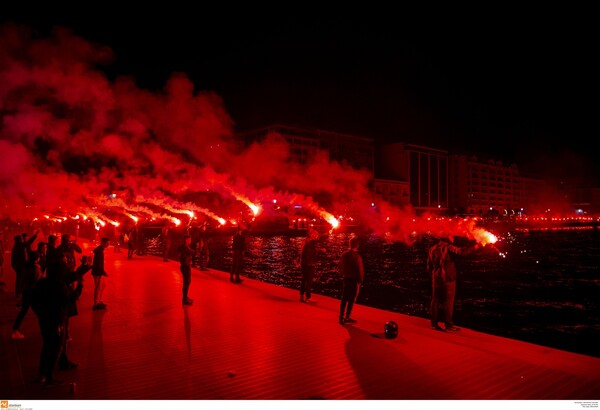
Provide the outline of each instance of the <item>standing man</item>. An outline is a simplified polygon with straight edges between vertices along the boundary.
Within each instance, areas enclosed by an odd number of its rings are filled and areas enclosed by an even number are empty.
[[[195,251],[190,247],[191,243],[191,236],[187,233],[184,237],[184,242],[179,246],[178,250],[180,254],[180,270],[182,274],[183,278],[182,297],[182,305],[188,305],[188,306],[193,304],[193,299],[188,297],[188,293],[191,282],[191,273],[192,261]]]
[[[311,293],[313,280],[315,272],[315,267],[317,250],[316,246],[319,238],[318,232],[314,229],[309,229],[308,235],[303,244],[301,255],[301,270],[302,276],[300,290],[300,302],[307,302],[311,301]]]
[[[103,282],[103,277],[107,276],[104,264],[104,251],[109,245],[109,238],[104,236],[101,240],[100,245],[94,249],[93,253],[94,253],[92,269],[91,273],[94,279],[94,304],[92,308],[94,310],[104,310],[107,306],[102,300],[102,295],[105,285]]]
[[[364,269],[361,255],[357,252],[360,242],[359,237],[352,237],[349,242],[349,249],[344,252],[341,257],[338,265],[338,269],[343,278],[343,290],[339,315],[339,321],[340,325],[358,323],[351,316],[353,306],[356,300],[362,283],[364,279]]]
[[[171,231],[167,222],[163,227],[161,231],[161,235],[163,250],[163,261],[167,262],[170,260],[168,259],[171,247]]]
[[[244,267],[244,254],[246,250],[246,234],[249,228],[245,226],[241,223],[238,225],[236,233],[233,235],[232,246],[233,254],[232,261],[232,265],[230,275],[230,281],[233,283],[241,283],[244,281],[239,277],[243,271]]]
[[[455,262],[457,256],[464,256],[469,254],[479,247],[477,243],[472,247],[466,247],[462,248],[454,245],[454,236],[451,235],[446,238],[442,238],[439,242],[431,247],[428,252],[427,267],[432,276],[431,324],[432,330],[444,330],[447,332],[455,332],[461,329],[453,325],[453,312],[457,274]],[[438,325],[438,305],[443,301],[445,330]]]

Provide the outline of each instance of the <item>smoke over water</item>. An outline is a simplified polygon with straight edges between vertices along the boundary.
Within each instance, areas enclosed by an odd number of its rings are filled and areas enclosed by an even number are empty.
[[[394,241],[412,242],[414,236],[428,232],[437,235],[454,233],[472,237],[477,231],[472,222],[441,221],[418,216],[410,209],[400,209],[375,198],[368,188],[369,174],[329,160],[326,153],[317,154],[307,165],[291,161],[289,146],[281,136],[271,134],[263,141],[246,146],[234,138],[234,121],[227,112],[221,97],[210,91],[194,91],[194,85],[185,74],[173,73],[159,93],[137,88],[134,78],[122,77],[110,82],[100,69],[113,61],[112,51],[104,46],[90,43],[64,28],[57,28],[50,38],[34,38],[29,27],[6,25],[0,27],[0,173],[1,217],[13,220],[33,220],[48,215],[71,218],[83,216],[98,222],[113,223],[144,218],[187,223],[192,216],[222,224],[235,223],[264,211],[261,204],[277,202],[282,210],[299,208],[323,222],[358,220],[372,231]]]

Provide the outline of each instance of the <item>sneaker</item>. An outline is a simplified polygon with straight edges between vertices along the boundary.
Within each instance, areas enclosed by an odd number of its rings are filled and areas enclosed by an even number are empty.
[[[460,328],[455,326],[450,326],[452,327],[446,327],[445,330],[447,332],[457,332],[461,330]]]
[[[300,302],[306,302],[305,297],[304,299],[304,295],[300,295]]]
[[[345,323],[348,323],[352,324],[357,323],[357,320],[352,319],[354,318],[348,317],[346,318],[345,319]]]
[[[17,330],[14,330],[12,333],[11,338],[14,339],[21,339],[25,338],[25,336]]]
[[[433,330],[440,331],[444,331],[444,329],[443,329],[438,325],[432,325],[431,328]]]
[[[92,308],[92,310],[102,310],[106,309],[107,305],[101,304],[103,303],[99,303],[95,305]]]
[[[186,305],[189,306],[193,304],[193,301],[189,300],[183,300],[182,303],[182,305]]]
[[[340,316],[339,319],[339,323],[340,325],[344,325],[346,322],[344,318],[342,317],[344,316]]]
[[[317,301],[315,299],[311,297],[307,297],[306,299],[306,303],[307,302],[313,303]]]
[[[44,383],[46,387],[53,387],[58,386],[64,384],[64,381],[52,378],[53,379],[46,379],[46,381]]]
[[[238,279],[235,279],[234,283],[238,283],[238,284],[243,282],[244,280],[240,278],[236,278]]]

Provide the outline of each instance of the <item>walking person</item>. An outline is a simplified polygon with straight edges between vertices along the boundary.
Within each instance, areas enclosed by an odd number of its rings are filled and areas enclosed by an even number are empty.
[[[104,310],[108,306],[101,300],[105,285],[102,278],[107,276],[105,271],[104,256],[104,251],[109,245],[109,237],[103,237],[100,242],[100,245],[93,250],[94,255],[91,273],[94,279],[94,303],[92,309],[95,310]]]
[[[432,276],[432,296],[430,310],[431,327],[433,330],[445,330],[447,332],[453,332],[460,331],[459,327],[454,326],[453,317],[454,302],[456,289],[457,272],[455,260],[459,256],[465,256],[471,253],[479,247],[478,243],[471,247],[459,247],[454,244],[454,236],[451,235],[447,237],[441,238],[439,242],[431,247],[428,252],[427,268]],[[440,302],[443,302],[444,318],[444,329],[438,325],[438,311]]]
[[[359,247],[360,241],[358,237],[352,237],[349,241],[349,249],[342,254],[338,265],[339,272],[343,278],[343,288],[342,297],[340,305],[339,318],[339,324],[353,324],[358,322],[351,317],[352,310],[358,295],[362,283],[364,279],[364,269],[361,255],[357,252]]]
[[[182,292],[182,305],[193,305],[193,299],[189,298],[188,294],[191,283],[191,274],[192,262],[195,251],[190,247],[191,243],[191,236],[187,233],[184,237],[184,241],[178,248],[180,255],[180,270],[182,274],[183,279]]]
[[[315,229],[311,229],[308,231],[308,235],[304,240],[301,253],[301,272],[302,276],[300,288],[300,302],[307,302],[311,301],[312,293],[312,287],[315,269],[317,250],[316,244],[317,245],[319,238],[319,234]]]
[[[39,253],[35,251],[30,254],[30,258],[27,262],[24,271],[24,280],[22,293],[21,308],[17,316],[13,325],[13,331],[11,337],[13,339],[23,339],[25,336],[19,331],[21,323],[30,309],[32,292],[35,285],[42,277],[42,271],[39,264],[40,258]]]

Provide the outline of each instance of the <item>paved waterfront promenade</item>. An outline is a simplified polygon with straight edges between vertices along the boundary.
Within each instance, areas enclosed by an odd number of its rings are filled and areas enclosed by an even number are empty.
[[[92,311],[93,279],[86,275],[82,297],[78,303],[79,315],[71,320],[70,359],[79,363],[79,369],[57,372],[56,377],[68,383],[49,389],[35,383],[41,340],[34,312],[28,312],[21,329],[26,339],[11,340],[11,328],[17,313],[14,301],[14,274],[10,266],[10,253],[5,254],[4,290],[0,292],[1,333],[0,338],[0,400],[78,399],[108,400],[155,399],[174,400],[302,399],[481,400],[600,400],[600,359],[493,336],[465,329],[455,335],[432,331],[427,320],[357,305],[354,316],[358,324],[342,326],[337,323],[339,300],[315,294],[316,303],[299,303],[297,291],[249,279],[238,285],[230,284],[227,272],[194,270],[190,296],[196,300],[192,307],[181,307],[181,277],[177,262],[148,256],[128,260],[126,251],[114,254],[111,247],[106,250],[107,280],[104,302],[108,304],[107,311]],[[397,321],[400,331],[396,339],[383,339],[383,324],[389,320]],[[70,393],[69,382],[76,382],[76,392]]]

